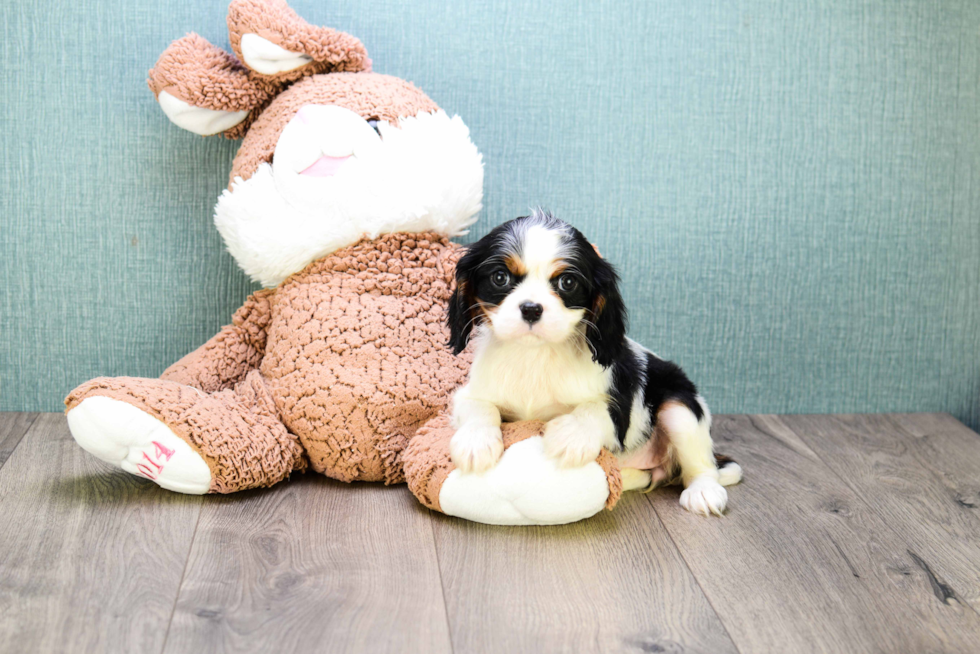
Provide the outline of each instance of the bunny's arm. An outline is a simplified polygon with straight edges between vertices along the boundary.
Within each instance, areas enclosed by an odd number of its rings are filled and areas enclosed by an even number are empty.
[[[264,356],[268,328],[271,318],[271,302],[275,294],[275,289],[264,289],[250,296],[242,307],[234,314],[231,325],[227,325],[217,334],[200,347],[172,365],[161,375],[161,379],[172,381],[194,387],[207,393],[213,393],[233,386],[244,378],[249,371],[256,369]]]

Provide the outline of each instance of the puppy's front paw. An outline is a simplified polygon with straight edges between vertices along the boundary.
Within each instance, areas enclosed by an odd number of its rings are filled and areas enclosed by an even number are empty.
[[[464,424],[454,435],[450,442],[450,452],[452,460],[457,469],[464,473],[477,472],[482,472],[494,466],[501,456],[504,448],[500,426],[473,424]]]
[[[718,481],[709,476],[700,476],[695,478],[681,494],[680,499],[681,506],[689,511],[706,517],[712,514],[719,516],[723,514],[727,504],[727,491]]]
[[[544,432],[543,442],[546,455],[556,460],[559,466],[567,468],[578,467],[595,460],[599,456],[601,449],[599,434],[594,433],[585,427],[578,418],[571,414],[566,414],[553,419],[546,424]]]

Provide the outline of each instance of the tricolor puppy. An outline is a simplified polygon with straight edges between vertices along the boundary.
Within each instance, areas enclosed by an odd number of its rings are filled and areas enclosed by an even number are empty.
[[[544,442],[546,453],[564,467],[580,466],[595,459],[603,446],[618,456],[628,486],[654,486],[680,479],[685,487],[680,500],[684,508],[703,515],[723,513],[727,502],[726,486],[741,480],[741,468],[728,458],[713,455],[709,411],[695,387],[678,366],[660,358],[626,337],[627,313],[617,286],[619,276],[577,229],[547,213],[538,211],[501,225],[470,247],[457,266],[457,288],[449,306],[450,345],[458,355],[472,338],[476,341],[475,357],[467,384],[456,391],[453,401],[454,436],[450,446],[453,463],[463,472],[479,472],[492,467],[503,453],[500,421],[545,420]]]

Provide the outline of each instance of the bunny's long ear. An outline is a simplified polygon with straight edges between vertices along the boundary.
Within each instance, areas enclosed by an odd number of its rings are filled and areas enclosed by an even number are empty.
[[[244,135],[245,123],[253,109],[263,106],[270,98],[273,90],[270,86],[251,79],[247,71],[235,58],[198,35],[192,33],[174,42],[165,50],[149,73],[148,83],[165,113],[175,124],[196,134],[207,136],[224,132],[230,139]]]
[[[371,70],[371,62],[361,41],[348,34],[333,29],[313,26],[302,19],[282,0],[233,0],[229,6],[228,23],[230,42],[233,52],[250,70],[262,76],[270,83],[283,85],[309,75],[331,72],[361,72]]]

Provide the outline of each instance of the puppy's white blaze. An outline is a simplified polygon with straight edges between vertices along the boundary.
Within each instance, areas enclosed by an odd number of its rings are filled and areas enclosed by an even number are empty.
[[[542,280],[548,280],[554,272],[556,264],[566,256],[567,252],[561,241],[562,232],[540,225],[531,225],[525,233],[520,254],[529,276]]]

